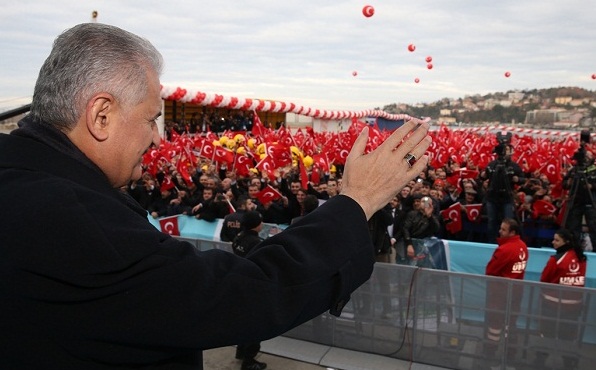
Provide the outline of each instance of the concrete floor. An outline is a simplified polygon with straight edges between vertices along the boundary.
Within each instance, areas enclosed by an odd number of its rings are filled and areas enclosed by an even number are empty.
[[[261,343],[261,351],[256,360],[267,363],[267,370],[405,370],[447,370],[449,369],[422,364],[409,362],[388,357],[348,350],[280,336]],[[240,370],[241,361],[235,359],[235,346],[221,348],[204,351],[204,370]]]
[[[235,359],[235,347],[225,347],[204,351],[204,370],[240,370],[241,362],[240,360]],[[327,368],[308,363],[298,361],[261,352],[257,357],[257,360],[268,364],[267,369],[276,370],[316,370],[327,369]]]

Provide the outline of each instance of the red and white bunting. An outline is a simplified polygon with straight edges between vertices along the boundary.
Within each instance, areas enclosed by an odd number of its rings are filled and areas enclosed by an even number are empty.
[[[338,111],[318,109],[299,105],[289,102],[233,97],[193,90],[180,87],[166,86],[162,86],[161,91],[161,98],[167,100],[221,108],[247,110],[252,110],[268,112],[293,113],[320,119],[344,119],[368,117],[378,118],[382,118],[393,121],[410,119],[411,117],[406,114],[391,114],[381,110],[345,111]]]

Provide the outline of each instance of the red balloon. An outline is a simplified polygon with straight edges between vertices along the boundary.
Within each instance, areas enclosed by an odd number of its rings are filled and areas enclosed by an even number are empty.
[[[411,52],[415,51],[416,48],[414,44],[409,44],[408,46],[408,50]]]
[[[357,71],[353,71],[352,74],[353,76],[357,76],[358,72],[357,74]]]
[[[369,5],[365,5],[362,10],[363,15],[368,18],[369,17],[373,16],[375,11],[373,6]]]
[[[504,76],[508,78],[512,75],[511,74],[508,70],[507,72],[505,72]]]
[[[432,63],[428,63],[427,65],[427,69],[429,69],[429,70],[433,68],[433,64]]]
[[[427,64],[428,63],[432,62],[432,57],[431,56],[427,56],[425,60],[426,60]]]
[[[596,74],[592,74],[591,78],[595,80],[596,80]]]
[[[415,78],[414,82],[417,83],[421,82],[420,81],[420,79],[419,78]]]

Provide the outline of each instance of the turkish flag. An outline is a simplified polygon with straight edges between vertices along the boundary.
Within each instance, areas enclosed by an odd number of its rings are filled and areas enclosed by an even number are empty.
[[[557,208],[552,203],[542,200],[539,199],[534,201],[532,206],[533,210],[533,217],[536,218],[541,215],[543,215],[547,216],[552,215],[556,212]]]
[[[189,185],[193,182],[189,172],[188,169],[188,161],[184,158],[186,157],[180,157],[178,162],[177,165],[177,169],[180,174],[183,178],[187,185]]]
[[[256,198],[263,204],[267,204],[268,203],[276,200],[282,197],[281,193],[280,193],[274,188],[270,185],[267,185],[266,187],[262,189],[259,193],[256,194]]]
[[[234,152],[228,149],[221,146],[216,146],[215,145],[214,150],[213,160],[219,162],[225,162],[231,165],[234,161]]]
[[[142,160],[142,164],[146,165],[147,166],[149,165],[156,160],[158,153],[159,153],[157,149],[150,149],[143,155]]]
[[[559,162],[559,159],[554,156],[551,156],[546,163],[541,169],[541,173],[546,175],[550,183],[555,184],[559,183],[562,179],[561,174],[561,166]]]
[[[253,117],[253,124],[251,132],[253,136],[263,136],[266,134],[267,130],[261,121],[256,111],[253,111],[254,116]]]
[[[313,157],[314,167],[316,167],[320,169],[324,172],[329,172],[329,162],[325,153],[321,154],[315,154]]]
[[[475,180],[479,175],[479,171],[477,170],[471,170],[466,168],[462,168],[458,170],[459,174],[459,177],[462,179],[473,179]]]
[[[460,178],[458,175],[454,174],[453,175],[446,177],[446,181],[454,187],[456,187],[458,191],[460,191],[462,190],[461,185]]]
[[[279,129],[277,133],[278,139],[279,142],[284,145],[289,147],[290,146],[295,145],[295,143],[290,130],[285,127],[287,126],[283,125],[279,128]]]
[[[441,146],[437,148],[437,149],[433,154],[432,152],[431,161],[431,165],[435,168],[439,168],[444,166],[447,164],[449,157],[447,150],[443,147]]]
[[[462,230],[461,208],[461,204],[458,202],[452,205],[446,209],[440,212],[441,215],[446,222],[446,230],[453,234],[454,234]]]
[[[267,145],[266,149],[267,155],[274,159],[275,167],[281,167],[292,164],[292,154],[289,146],[281,143],[271,144]]]
[[[234,163],[233,167],[239,175],[244,176],[248,176],[250,172],[250,168],[252,168],[254,164],[252,158],[246,155],[241,154],[237,154]]]
[[[214,154],[215,152],[215,148],[211,141],[205,140],[202,145],[201,148],[199,155],[205,158],[209,159],[213,159]]]
[[[161,231],[164,233],[175,236],[180,236],[180,233],[178,223],[178,216],[175,216],[171,217],[163,218],[159,220]]]
[[[298,159],[298,161],[300,172],[300,177],[301,185],[303,189],[307,189],[308,187],[308,182],[309,180],[307,172],[306,167],[301,159]]]
[[[166,190],[170,190],[176,186],[169,175],[166,176],[164,176],[164,178],[161,184],[160,189],[162,191]]]
[[[482,208],[482,204],[466,204],[468,205],[464,205],[464,207],[466,211],[467,217],[469,221],[474,222],[480,221],[481,210]]]
[[[259,161],[255,167],[256,168],[262,172],[266,173],[270,179],[274,179],[275,177],[274,171],[276,167],[274,159],[271,156],[267,155],[260,161]]]

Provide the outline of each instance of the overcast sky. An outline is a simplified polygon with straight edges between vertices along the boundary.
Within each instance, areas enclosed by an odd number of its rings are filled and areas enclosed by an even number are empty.
[[[596,73],[596,0],[539,1],[535,0],[380,0],[376,1],[286,0],[188,0],[134,1],[112,0],[30,0],[22,1],[0,0],[0,111],[30,102],[38,71],[49,52],[54,38],[62,31],[76,24],[91,21],[91,12],[97,9],[99,22],[115,25],[147,38],[162,52],[166,65],[161,84],[242,98],[274,99],[326,110],[357,110],[377,108],[393,103],[429,103],[445,97],[453,98],[504,91],[577,85],[595,91],[596,83],[590,76]],[[368,4],[374,6],[375,14],[369,18],[363,17],[362,8]],[[427,69],[426,56],[432,56],[433,69]],[[407,50],[409,43],[416,46],[414,53]]]

